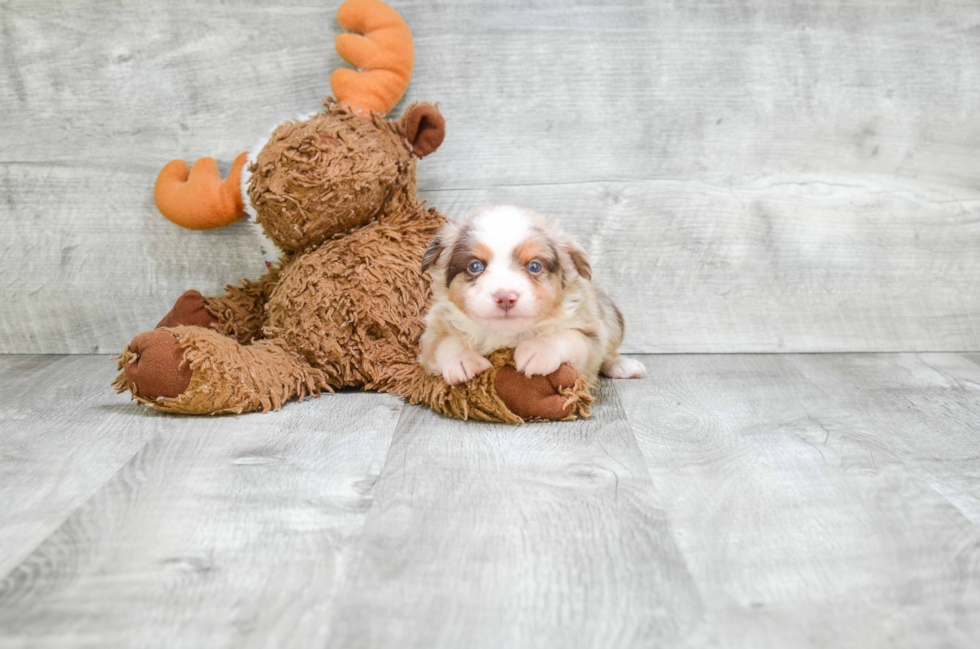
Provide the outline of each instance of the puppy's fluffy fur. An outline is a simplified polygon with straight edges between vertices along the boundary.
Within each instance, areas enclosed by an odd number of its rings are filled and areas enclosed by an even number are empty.
[[[592,381],[600,372],[612,378],[638,378],[645,372],[642,364],[617,354],[624,332],[623,316],[605,293],[591,284],[591,267],[584,251],[555,225],[525,208],[510,206],[492,206],[476,211],[458,223],[447,223],[430,244],[423,260],[423,270],[431,270],[433,301],[426,319],[427,328],[421,339],[421,364],[432,373],[441,375],[451,384],[463,383],[491,367],[485,356],[499,348],[513,348],[517,369],[529,376],[549,374],[567,362]]]

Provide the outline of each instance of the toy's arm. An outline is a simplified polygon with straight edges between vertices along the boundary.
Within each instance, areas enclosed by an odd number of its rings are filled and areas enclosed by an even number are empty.
[[[265,305],[270,293],[278,278],[278,269],[274,267],[258,281],[240,280],[240,286],[227,285],[224,296],[206,297],[196,290],[185,291],[177,300],[168,314],[155,327],[196,326],[215,330],[236,339],[240,343],[245,344],[260,336],[265,316]]]
[[[278,280],[278,268],[274,267],[256,282],[240,280],[240,286],[227,285],[225,295],[204,298],[206,310],[216,319],[213,328],[245,344],[260,336],[265,320],[265,305]]]
[[[410,379],[393,391],[409,398],[412,403],[420,403],[448,417],[514,424],[525,421],[566,420],[590,417],[592,399],[589,383],[573,368],[566,364],[547,376],[528,377],[514,368],[513,350],[498,350],[488,357],[492,367],[467,383],[453,386],[446,383],[441,376],[432,375],[420,365],[416,367]]]

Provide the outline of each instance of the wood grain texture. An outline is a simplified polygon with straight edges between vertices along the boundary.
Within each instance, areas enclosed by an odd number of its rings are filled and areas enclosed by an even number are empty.
[[[375,503],[363,533],[356,579],[349,582],[334,613],[329,647],[600,647],[675,646],[700,619],[700,602],[652,490],[652,485],[612,385],[604,385],[592,421],[553,425],[525,425],[518,428],[445,420],[417,407],[405,410],[375,492]]]
[[[10,572],[143,447],[163,422],[158,418],[136,417],[133,408],[123,405],[124,401],[110,398],[109,385],[115,374],[115,363],[106,357],[0,356],[0,578]]]
[[[238,276],[259,277],[265,268],[253,238],[243,222],[215,232],[193,232],[177,228],[154,212],[152,198],[153,169],[144,165],[135,171],[86,166],[0,165],[3,187],[17,188],[7,195],[7,210],[0,219],[0,245],[4,267],[2,283],[6,308],[0,309],[0,349],[4,352],[32,352],[117,353],[138,333],[153,327],[169,310],[184,289],[195,287],[208,294],[218,293]],[[107,324],[118,333],[106,339]]]
[[[156,414],[104,389],[114,365],[105,356],[0,356],[0,647],[492,647],[865,648],[974,647],[980,627],[980,354],[823,354],[819,355],[666,355],[641,357],[651,375],[642,381],[603,381],[591,421],[509,427],[452,421],[384,395],[350,392],[292,405],[267,416],[185,417]]]
[[[862,413],[877,430],[888,431],[888,448],[907,462],[910,472],[947,498],[967,519],[980,529],[980,418],[977,411],[980,403],[980,369],[975,362],[958,355],[940,354],[903,355],[893,356],[793,356],[788,358],[809,379],[819,385],[845,409]]]
[[[112,474],[102,476],[103,484],[52,529],[36,549],[0,577],[0,647],[178,647],[182,646],[245,647],[321,646],[327,633],[334,597],[349,575],[353,545],[372,502],[372,487],[380,472],[403,402],[377,394],[351,393],[288,406],[278,413],[253,417],[180,417],[152,414],[137,405],[112,406],[136,422],[131,433],[143,448]],[[44,484],[62,474],[61,466],[36,459],[32,463],[37,480],[17,486],[21,500],[36,500],[50,491]],[[91,444],[74,461],[93,472],[105,461],[92,455],[98,448]],[[82,406],[74,414],[77,421],[105,420],[104,406]],[[17,512],[0,511],[0,538],[5,551],[8,527],[16,530]],[[55,363],[77,380],[85,359]],[[83,425],[48,433],[77,441]],[[103,401],[121,401],[89,387]]]
[[[558,2],[392,2],[413,28],[417,50],[416,76],[405,100],[439,100],[449,123],[446,144],[419,167],[422,196],[454,216],[487,202],[518,201],[564,219],[593,255],[597,276],[626,308],[632,352],[980,350],[979,258],[980,129],[980,7],[976,3],[854,0],[830,4],[758,0],[748,3]],[[109,6],[92,1],[14,0],[0,6],[4,66],[0,73],[0,262],[5,309],[0,310],[0,352],[114,352],[158,319],[186,287],[211,292],[239,276],[257,276],[262,262],[243,227],[207,234],[180,231],[157,215],[150,199],[156,171],[171,157],[213,156],[227,163],[281,118],[316,109],[340,60],[332,49],[334,5],[302,0],[288,6],[177,0]]]
[[[980,631],[980,529],[975,518],[978,398],[977,366],[956,355],[935,355],[928,364],[912,355],[745,356],[738,355],[645,357],[650,379],[616,384],[676,539],[703,600],[703,624],[687,638],[687,647],[973,647]],[[945,366],[943,375],[929,365]]]

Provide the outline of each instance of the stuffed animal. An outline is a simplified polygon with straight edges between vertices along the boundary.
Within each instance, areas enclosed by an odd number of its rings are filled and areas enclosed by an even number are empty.
[[[416,195],[416,161],[440,147],[446,124],[435,105],[413,103],[397,121],[383,118],[406,91],[415,60],[411,32],[398,13],[379,0],[347,0],[337,12],[340,25],[359,34],[342,34],[335,39],[338,53],[361,70],[339,69],[330,77],[336,100],[328,98],[322,111],[305,119],[280,123],[265,142],[237,158],[224,182],[213,159],[201,159],[190,170],[182,160],[164,166],[155,186],[155,201],[165,217],[186,228],[207,229],[225,226],[248,214],[282,254],[261,279],[227,287],[225,295],[209,297],[187,290],[154,330],[136,336],[120,355],[116,391],[129,390],[137,400],[160,411],[197,414],[236,413],[277,409],[287,401],[347,387],[393,393],[452,417],[514,423],[526,420],[587,418],[591,401],[588,382],[567,364],[549,376],[527,377],[514,369],[511,350],[500,350],[491,356],[493,368],[464,385],[452,386],[418,366],[419,342],[430,297],[429,278],[420,268],[424,251],[446,217],[418,202]]]

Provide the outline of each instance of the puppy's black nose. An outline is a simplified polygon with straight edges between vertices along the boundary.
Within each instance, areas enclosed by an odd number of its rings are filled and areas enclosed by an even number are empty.
[[[513,307],[516,303],[518,299],[518,293],[511,291],[498,291],[493,294],[493,298],[498,306],[499,307],[506,311]]]

